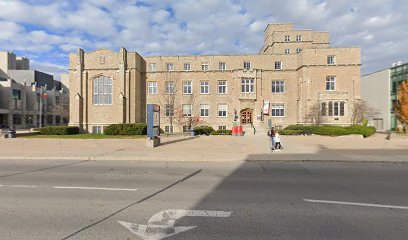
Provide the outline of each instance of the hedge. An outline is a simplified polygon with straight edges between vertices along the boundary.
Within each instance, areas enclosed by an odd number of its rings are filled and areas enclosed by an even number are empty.
[[[213,131],[212,130],[211,135],[232,135],[232,130],[215,130],[217,131]]]
[[[345,127],[329,125],[322,125],[318,126],[314,125],[290,125],[280,132],[283,135],[295,135],[296,131],[300,134],[308,132],[319,135],[330,136],[337,136],[355,134],[360,134],[364,136],[364,137],[368,137],[372,135],[377,131],[374,127],[363,126],[361,125],[352,125]]]
[[[194,132],[198,135],[209,135],[215,130],[211,127],[207,126],[198,126],[194,128]]]
[[[107,126],[104,130],[104,134],[107,135],[146,135],[147,133],[147,124],[143,123],[136,123],[132,124],[114,124]]]
[[[284,129],[278,132],[282,135],[299,135],[303,133],[303,130],[294,130],[288,129]]]
[[[50,126],[48,127],[43,127],[39,129],[41,135],[68,135],[79,134],[79,129],[78,127],[68,126]]]

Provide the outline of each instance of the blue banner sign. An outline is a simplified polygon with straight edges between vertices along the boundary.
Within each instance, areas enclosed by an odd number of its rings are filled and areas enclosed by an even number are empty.
[[[156,137],[160,136],[160,106],[156,104],[147,104],[147,137],[150,139],[156,138]]]

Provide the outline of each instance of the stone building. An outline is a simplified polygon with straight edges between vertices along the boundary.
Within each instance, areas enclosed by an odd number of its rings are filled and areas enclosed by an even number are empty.
[[[317,113],[322,124],[350,125],[351,111],[355,101],[360,100],[360,48],[331,48],[329,42],[329,34],[325,32],[315,32],[311,30],[294,30],[292,24],[270,24],[266,27],[264,44],[258,54],[248,55],[162,56],[154,57],[143,57],[135,52],[129,52],[123,48],[118,52],[102,49],[86,53],[82,49],[70,54],[69,76],[70,80],[70,125],[79,126],[86,132],[102,132],[104,126],[115,123],[145,122],[146,103],[155,103],[160,105],[162,110],[161,127],[166,131],[188,131],[193,124],[211,126],[215,129],[229,129],[236,124],[265,128],[271,125],[279,128],[292,124],[303,124],[312,122]]]

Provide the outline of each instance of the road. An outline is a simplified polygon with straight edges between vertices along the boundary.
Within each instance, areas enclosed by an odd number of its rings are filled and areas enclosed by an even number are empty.
[[[153,239],[346,239],[408,239],[408,164],[399,163],[283,162],[268,163],[250,162],[219,163],[158,162],[118,161],[2,160],[0,164],[0,233],[1,239]]]

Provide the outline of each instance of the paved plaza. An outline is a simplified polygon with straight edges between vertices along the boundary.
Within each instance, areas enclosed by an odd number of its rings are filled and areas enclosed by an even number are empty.
[[[316,136],[282,136],[284,149],[280,152],[271,152],[269,148],[269,141],[267,135],[261,131],[254,134],[249,133],[242,137],[224,136],[182,136],[162,137],[162,144],[156,148],[147,148],[145,139],[50,139],[30,138],[0,139],[0,159],[22,159],[27,158],[36,159],[97,160],[128,160],[171,161],[233,161],[258,160],[262,161],[285,160],[342,161],[408,161],[408,137],[393,135],[391,140],[386,140],[386,134],[376,134],[368,138],[364,138],[356,135],[336,137]]]

